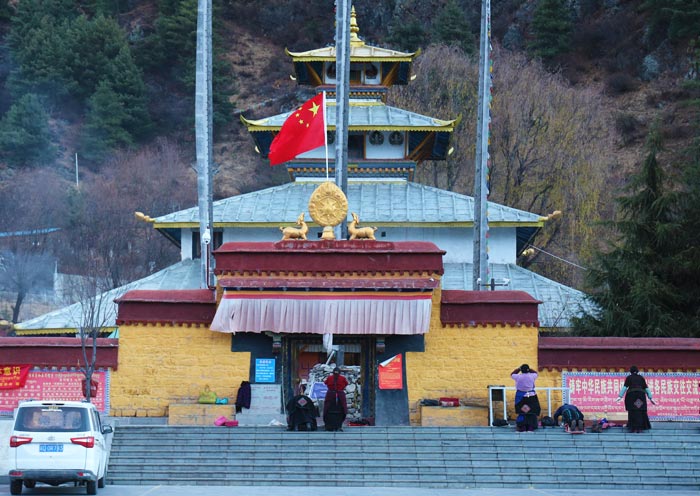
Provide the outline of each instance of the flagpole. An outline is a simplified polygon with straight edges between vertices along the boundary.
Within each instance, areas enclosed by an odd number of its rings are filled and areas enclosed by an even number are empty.
[[[326,109],[326,93],[327,92],[323,91],[322,105],[323,119],[324,138],[325,154],[326,176],[326,181],[329,181],[329,158],[328,147],[327,132]]]

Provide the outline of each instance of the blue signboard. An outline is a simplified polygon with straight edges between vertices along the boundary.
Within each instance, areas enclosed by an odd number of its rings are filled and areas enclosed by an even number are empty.
[[[255,383],[275,383],[275,368],[276,358],[255,358]]]

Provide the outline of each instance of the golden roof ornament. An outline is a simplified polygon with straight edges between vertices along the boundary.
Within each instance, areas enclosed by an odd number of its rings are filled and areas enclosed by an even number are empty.
[[[360,39],[358,34],[360,30],[357,21],[356,17],[356,13],[354,5],[351,8],[350,33],[350,43],[351,47],[361,46],[365,45],[364,41]]]
[[[304,220],[305,213],[304,215],[303,211],[299,216],[296,223],[298,227],[279,227],[282,232],[283,236],[282,240],[297,239],[305,240],[307,239],[306,235],[308,231],[308,227]]]
[[[338,186],[333,182],[328,181],[321,184],[311,195],[308,206],[311,218],[318,224],[323,227],[323,231],[321,239],[328,240],[336,239],[332,228],[347,218],[348,204],[346,196]]]
[[[356,213],[351,214],[353,219],[348,225],[348,231],[350,235],[350,240],[357,239],[367,239],[374,240],[376,239],[374,233],[379,228],[375,227],[359,227],[360,220]]]

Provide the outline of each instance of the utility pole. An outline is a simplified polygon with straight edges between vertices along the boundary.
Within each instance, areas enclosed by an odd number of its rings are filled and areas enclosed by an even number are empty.
[[[336,120],[335,124],[336,130],[335,145],[335,178],[336,184],[347,198],[348,192],[347,170],[348,154],[349,100],[350,62],[350,38],[349,33],[350,27],[351,5],[350,0],[336,0],[336,33],[335,37],[336,45]],[[342,221],[336,228],[335,239],[346,240],[348,235],[347,223]]]
[[[213,145],[212,90],[212,0],[198,0],[196,67],[195,124],[197,176],[199,223],[199,235],[201,258],[201,274],[200,287],[204,289],[214,284],[210,274],[211,241],[213,234],[213,193],[212,170]]]
[[[491,87],[491,78],[490,55],[491,46],[490,37],[490,0],[482,0],[480,44],[479,85],[479,98],[475,166],[474,220],[473,283],[473,290],[481,290],[489,284],[488,255],[488,221],[489,171],[490,160],[488,148],[489,142]]]

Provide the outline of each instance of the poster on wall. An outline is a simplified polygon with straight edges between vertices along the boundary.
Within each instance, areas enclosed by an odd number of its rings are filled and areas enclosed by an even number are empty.
[[[276,358],[256,358],[255,361],[255,383],[275,383],[275,368]]]
[[[700,421],[700,373],[685,372],[651,373],[641,372],[651,390],[656,406],[648,402],[648,414],[651,420]],[[628,374],[611,372],[563,372],[562,377],[562,386],[569,389],[564,396],[564,401],[577,406],[583,413],[596,413],[602,416],[612,413],[626,414],[624,402],[615,402]]]
[[[392,389],[403,389],[403,378],[402,355],[398,354],[380,363],[378,369],[378,375],[379,389],[387,390]]]
[[[22,387],[10,389],[0,389],[0,415],[12,415],[14,410],[18,405],[20,401],[31,399],[50,401],[68,400],[79,401],[84,399],[82,392],[84,376],[80,371],[60,371],[36,368],[27,371],[25,382]],[[93,372],[93,380],[98,382],[97,395],[90,401],[97,406],[99,413],[109,414],[109,371],[101,370]]]

